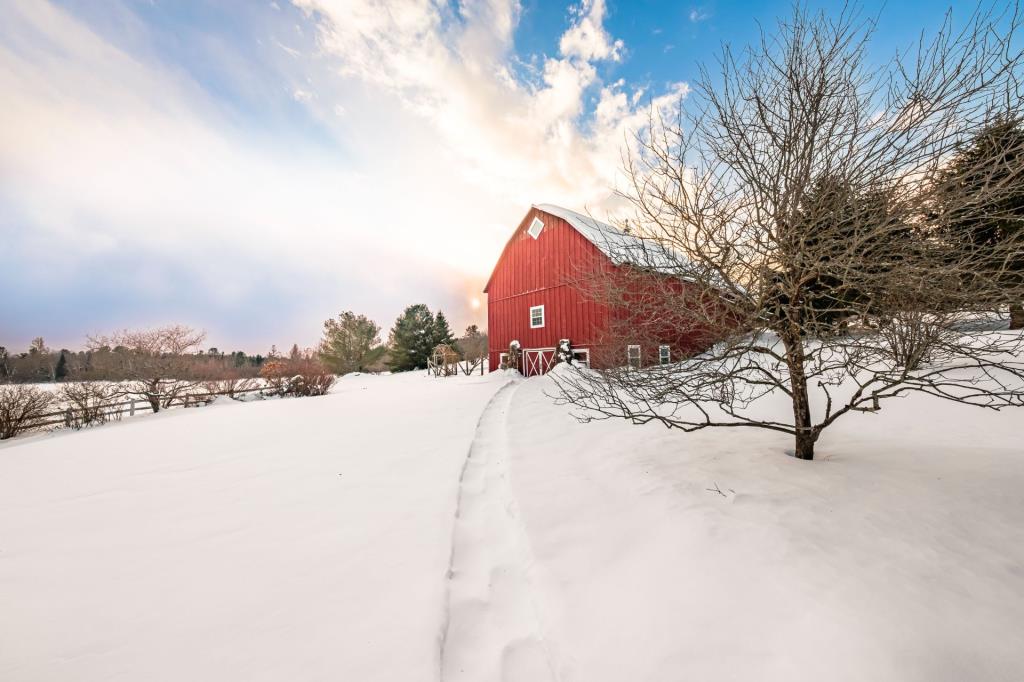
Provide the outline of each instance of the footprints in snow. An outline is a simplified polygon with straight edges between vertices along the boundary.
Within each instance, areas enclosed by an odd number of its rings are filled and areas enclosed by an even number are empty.
[[[549,653],[545,646],[528,573],[531,562],[524,529],[518,516],[509,481],[506,414],[516,387],[515,383],[500,390],[483,412],[462,476],[454,532],[449,588],[448,620],[441,647],[441,677],[444,682],[548,682],[556,679]]]

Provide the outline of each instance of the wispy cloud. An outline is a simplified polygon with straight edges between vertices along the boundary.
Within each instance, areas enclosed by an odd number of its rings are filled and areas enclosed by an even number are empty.
[[[710,13],[702,8],[698,7],[693,7],[689,13],[689,20],[693,23],[698,23],[710,18]]]
[[[623,80],[603,85],[598,78],[597,64],[621,60],[626,46],[603,28],[606,6],[603,0],[587,0],[571,10],[571,25],[559,39],[559,55],[540,60],[537,81],[517,79],[511,47],[519,10],[516,1],[465,3],[457,16],[436,3],[404,0],[383,13],[373,1],[293,0],[319,22],[321,47],[335,58],[340,74],[390,91],[404,107],[429,123],[445,139],[447,148],[459,157],[469,176],[493,192],[512,192],[519,207],[545,196],[577,205],[607,203],[621,160],[619,151],[630,131],[643,125],[650,102],[641,89],[628,89]],[[675,84],[652,103],[661,107],[687,90],[683,84]],[[591,118],[584,120],[586,96],[593,89],[598,99]]]

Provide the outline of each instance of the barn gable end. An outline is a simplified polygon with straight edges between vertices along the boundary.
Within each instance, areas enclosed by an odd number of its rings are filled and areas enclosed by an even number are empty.
[[[547,363],[561,339],[570,338],[577,349],[596,342],[606,324],[607,314],[602,306],[584,299],[570,283],[583,272],[610,265],[608,257],[565,219],[535,206],[524,217],[504,248],[485,289],[488,296],[488,333],[490,341],[490,367],[496,370],[511,341],[518,340],[524,350],[544,352],[543,362]],[[531,308],[543,307],[543,327],[531,326]],[[530,226],[538,218],[545,224],[535,239],[529,232]]]

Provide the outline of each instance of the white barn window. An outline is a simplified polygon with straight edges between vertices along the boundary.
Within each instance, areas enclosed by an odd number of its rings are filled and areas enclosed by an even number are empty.
[[[659,362],[663,365],[671,363],[671,357],[670,346],[666,345],[659,345]]]
[[[641,347],[638,345],[627,345],[627,359],[629,367],[640,368],[641,358]]]
[[[530,309],[530,328],[541,328],[545,326],[545,312],[543,304],[538,306],[532,306]]]
[[[544,223],[539,218],[535,217],[531,223],[530,227],[528,229],[528,233],[532,238],[537,239],[544,227]]]

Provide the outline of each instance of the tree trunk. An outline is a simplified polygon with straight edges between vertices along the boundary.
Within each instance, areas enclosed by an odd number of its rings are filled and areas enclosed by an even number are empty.
[[[813,460],[816,435],[812,424],[806,376],[804,370],[804,364],[802,340],[798,334],[791,338],[787,336],[782,339],[785,346],[788,369],[790,374],[790,388],[792,395],[792,403],[794,416],[795,444],[794,456],[799,459],[808,460]]]
[[[1010,329],[1016,330],[1019,329],[1024,329],[1024,305],[1018,303],[1009,305],[1010,319]]]

